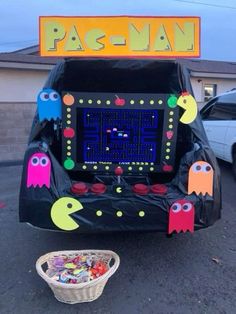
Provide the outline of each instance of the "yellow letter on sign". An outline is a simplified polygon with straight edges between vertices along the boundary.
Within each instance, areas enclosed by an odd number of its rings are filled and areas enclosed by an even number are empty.
[[[73,51],[84,50],[78,34],[76,29],[75,26],[73,26],[68,36],[68,38],[67,42],[65,46],[65,50],[68,51]]]
[[[47,51],[56,51],[57,49],[57,42],[63,40],[66,34],[64,27],[60,24],[56,22],[49,22],[45,24],[45,35],[46,47]]]
[[[149,50],[149,46],[150,30],[149,32],[150,26],[147,24],[145,25],[141,31],[138,31],[134,25],[132,24],[129,25],[130,37],[130,47],[131,51],[147,51]]]
[[[157,35],[156,38],[154,46],[154,50],[157,51],[167,51],[171,50],[171,46],[166,33],[165,29],[163,25],[161,25]]]
[[[105,45],[97,41],[105,37],[105,33],[100,29],[93,29],[88,32],[87,33],[85,39],[86,43],[90,49],[97,51],[103,49]]]
[[[194,49],[194,23],[190,22],[186,22],[185,24],[184,22],[184,32],[176,22],[175,26],[175,50],[178,51],[193,51]]]

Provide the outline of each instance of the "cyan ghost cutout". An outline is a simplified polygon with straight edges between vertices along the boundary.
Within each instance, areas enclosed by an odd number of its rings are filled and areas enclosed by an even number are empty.
[[[37,104],[39,117],[39,121],[41,122],[45,120],[51,121],[49,120],[54,120],[61,119],[61,98],[58,92],[52,89],[44,89],[39,92],[37,99]]]

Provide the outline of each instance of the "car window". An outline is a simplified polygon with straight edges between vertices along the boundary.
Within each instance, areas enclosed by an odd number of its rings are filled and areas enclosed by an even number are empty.
[[[202,110],[200,112],[201,116],[203,120],[208,119],[208,117],[213,107],[217,101],[218,98],[214,98],[216,99],[213,99],[206,104],[204,108],[202,108]]]
[[[204,111],[201,113],[201,116],[203,120],[207,120],[212,109],[212,106],[209,107]]]
[[[236,93],[232,94],[224,95],[220,97],[219,97],[217,101],[208,109],[204,113],[203,119],[208,120],[236,120]]]
[[[232,93],[230,93],[223,95],[219,98],[220,102],[228,104],[236,104],[236,92]]]

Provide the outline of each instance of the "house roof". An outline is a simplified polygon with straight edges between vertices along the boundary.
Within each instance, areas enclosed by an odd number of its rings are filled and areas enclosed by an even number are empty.
[[[38,55],[39,53],[39,47],[38,45],[35,45],[25,48],[14,51],[14,53],[18,53],[30,55]]]
[[[55,58],[47,57],[48,58],[37,56],[39,55],[32,55],[17,53],[0,53],[0,68],[8,68],[33,69],[44,70],[48,70],[52,69],[55,64],[60,60],[59,58]]]
[[[0,67],[4,67],[3,62],[7,68],[6,63],[12,67],[18,67],[25,68],[28,64],[28,67],[33,66],[33,68],[38,67],[47,69],[51,69],[61,58],[48,57],[41,57],[38,55],[40,46],[37,45],[21,49],[11,53],[0,53]],[[191,76],[196,77],[204,77],[227,78],[236,78],[236,62],[220,61],[205,60],[197,59],[178,59],[178,63],[179,62],[187,67],[190,72]]]
[[[203,60],[197,59],[182,59],[181,58],[180,63],[185,65],[190,71],[195,72],[215,73],[228,74],[236,74],[236,62],[220,61]]]
[[[37,55],[32,55],[17,53],[0,53],[0,62],[15,62],[22,63],[41,64],[56,64],[56,63],[59,59],[60,58],[46,57],[41,57]]]

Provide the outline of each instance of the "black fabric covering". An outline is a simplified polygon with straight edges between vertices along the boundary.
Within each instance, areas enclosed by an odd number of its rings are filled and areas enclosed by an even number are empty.
[[[126,192],[119,197],[112,192],[116,181],[115,177],[69,171],[65,171],[61,164],[61,134],[60,123],[57,124],[57,131],[53,121],[40,123],[36,112],[29,140],[29,144],[25,155],[20,194],[19,209],[21,222],[28,222],[35,226],[48,229],[59,230],[53,223],[50,216],[52,204],[59,198],[65,196],[76,198],[82,203],[84,209],[71,215],[81,226],[73,232],[98,232],[132,230],[167,231],[169,209],[172,203],[178,199],[190,200],[195,205],[195,230],[212,225],[216,220],[220,218],[221,202],[220,174],[216,159],[209,147],[205,132],[199,115],[190,125],[179,124],[176,153],[176,171],[172,174],[153,174],[148,177],[122,177]],[[58,64],[52,70],[44,87],[55,89],[60,93],[64,90],[72,91],[97,92],[169,93],[179,94],[185,90],[193,94],[188,71],[176,61],[127,59],[118,60],[102,59],[68,59]],[[188,171],[191,165],[198,160],[206,161],[211,164],[214,170],[214,189],[213,198],[208,195],[204,196],[195,194],[187,195]],[[27,167],[28,161],[32,153],[45,151],[50,156],[52,167],[50,189],[44,187],[26,188]],[[85,196],[79,197],[70,192],[71,184],[75,181],[83,181],[89,184],[96,182],[104,182],[107,187],[106,193],[98,196],[88,192]],[[138,196],[133,193],[131,188],[134,183],[165,183],[168,188],[167,194],[162,196],[151,194],[144,196]],[[115,214],[117,210],[122,210],[123,214],[122,218],[118,218]],[[140,218],[137,213],[142,209],[145,213],[145,217]],[[102,218],[96,216],[96,210],[103,210]],[[183,112],[180,108],[180,117]]]

